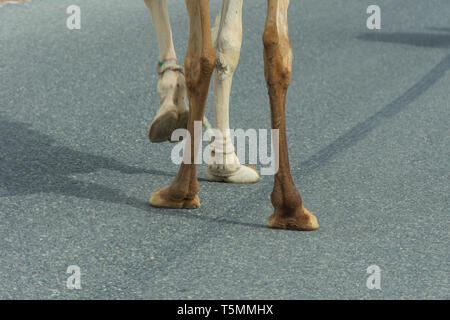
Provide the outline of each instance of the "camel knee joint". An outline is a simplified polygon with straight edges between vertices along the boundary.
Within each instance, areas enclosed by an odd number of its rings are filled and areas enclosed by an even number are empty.
[[[285,87],[289,84],[290,80],[292,60],[292,50],[288,37],[280,35],[279,31],[274,27],[268,27],[264,32],[263,36],[264,54],[264,58],[266,62],[265,67],[265,73],[268,84],[280,83]]]
[[[241,44],[241,40],[239,35],[228,35],[220,34],[216,41],[215,45],[216,63],[216,71],[219,76],[223,77],[232,76],[238,64],[239,60]]]

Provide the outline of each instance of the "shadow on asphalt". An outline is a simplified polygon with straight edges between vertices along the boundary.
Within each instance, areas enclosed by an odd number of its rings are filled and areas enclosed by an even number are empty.
[[[429,89],[450,70],[450,54],[442,59],[436,66],[403,94],[371,116],[364,121],[359,123],[308,159],[300,164],[300,170],[296,171],[296,175],[305,175],[327,163],[331,158],[353,146],[364,138],[374,129],[403,110],[406,107]],[[367,33],[359,36],[360,39],[374,41],[393,42],[398,43],[442,48],[446,47],[450,47],[450,35],[443,35],[412,33],[394,33],[390,34],[384,33]]]
[[[392,33],[386,33],[375,31],[377,32],[371,32],[363,33],[358,36],[358,39],[369,41],[384,42],[391,43],[404,44],[416,46],[420,47],[441,48],[450,48],[450,34],[440,33],[404,33],[400,32]],[[429,28],[429,30],[439,31],[444,32],[449,32],[450,28]]]
[[[431,27],[427,28],[428,30],[437,31],[446,32],[450,32],[450,28],[446,27]]]
[[[189,210],[152,210],[147,201],[127,196],[119,191],[100,184],[76,180],[72,175],[90,173],[102,169],[112,170],[127,174],[140,174],[163,175],[171,178],[175,175],[163,171],[143,169],[126,165],[114,159],[77,151],[64,146],[55,145],[54,139],[31,128],[28,124],[15,121],[10,121],[3,118],[0,123],[0,197],[32,194],[37,193],[54,193],[63,195],[131,206],[138,209],[164,215],[181,216],[188,218],[205,220],[211,222],[262,228],[267,226],[189,214]]]
[[[125,165],[111,158],[81,152],[62,146],[54,145],[54,139],[33,129],[27,124],[15,121],[0,119],[0,186],[2,190],[0,196],[11,196],[38,193],[55,193],[70,196],[116,203],[128,204],[142,208],[144,204],[135,199],[130,198],[113,189],[94,183],[79,181],[71,177],[72,175],[89,173],[102,169],[112,170],[128,174],[140,174],[144,173],[162,175],[170,175],[164,172],[148,170]]]

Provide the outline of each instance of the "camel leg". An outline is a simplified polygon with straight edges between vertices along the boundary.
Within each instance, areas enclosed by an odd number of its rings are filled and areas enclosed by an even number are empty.
[[[285,123],[285,108],[286,96],[290,80],[292,60],[292,52],[288,32],[287,12],[290,0],[268,0],[268,10],[265,29],[263,36],[264,52],[265,74],[271,106],[271,128],[279,130],[279,150],[275,149],[275,155],[280,164],[274,179],[274,187],[271,196],[271,201],[275,210],[268,220],[268,225],[273,228],[297,230],[313,230],[318,228],[317,218],[303,207],[302,199],[295,185],[290,172]]]
[[[196,165],[194,159],[198,152],[198,148],[201,142],[201,128],[211,76],[213,72],[215,64],[215,58],[211,35],[209,7],[209,0],[186,0],[186,5],[188,10],[190,21],[190,32],[187,52],[185,60],[186,78],[186,82],[190,108],[188,126],[188,131],[191,138],[185,140],[185,153],[189,147],[189,159],[185,156],[176,177],[170,186],[165,188],[156,190],[152,195],[150,200],[150,204],[157,207],[186,208],[197,208],[200,204],[197,194],[199,187],[196,175]],[[200,132],[194,135],[194,121],[200,124]]]
[[[215,51],[217,61],[214,73],[214,96],[215,118],[215,129],[220,130],[220,142],[217,136],[217,140],[209,146],[211,152],[215,154],[215,158],[221,161],[208,164],[205,171],[204,176],[206,180],[236,183],[252,183],[259,180],[259,176],[257,172],[254,168],[241,165],[234,151],[234,148],[231,140],[229,126],[229,101],[233,75],[238,64],[242,40],[242,8],[243,0],[223,0],[222,4],[222,8],[216,19],[215,25],[212,31]]]
[[[157,36],[159,53],[159,61],[156,67],[157,71],[160,76],[157,88],[158,94],[160,98],[160,107],[155,117],[150,126],[149,133],[149,137],[152,142],[161,142],[169,140],[174,130],[178,128],[186,128],[189,111],[185,101],[186,95],[186,91],[185,78],[183,73],[183,69],[178,63],[173,43],[171,29],[166,0],[143,0],[150,10],[154,24],[155,30]]]

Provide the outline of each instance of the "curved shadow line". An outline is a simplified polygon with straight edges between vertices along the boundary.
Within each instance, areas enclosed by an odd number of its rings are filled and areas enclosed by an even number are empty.
[[[402,95],[384,107],[366,120],[358,124],[312,156],[307,160],[300,163],[301,170],[296,171],[297,174],[302,175],[306,174],[318,168],[326,163],[333,157],[356,144],[358,142],[365,138],[368,134],[385,120],[391,118],[400,112],[406,107],[429,89],[450,70],[450,55],[447,55],[427,74],[419,81]]]

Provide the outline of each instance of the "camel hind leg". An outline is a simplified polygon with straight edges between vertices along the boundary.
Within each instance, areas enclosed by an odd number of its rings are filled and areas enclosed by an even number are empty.
[[[268,0],[268,10],[265,29],[263,34],[264,54],[265,74],[271,106],[271,128],[279,130],[279,148],[274,148],[279,167],[274,179],[274,187],[271,196],[271,201],[275,209],[273,214],[269,217],[268,225],[273,228],[297,230],[313,230],[319,228],[316,217],[303,207],[302,199],[295,185],[290,172],[285,122],[285,105],[287,92],[290,80],[292,60],[292,50],[288,34],[287,11],[289,4],[289,0]]]

